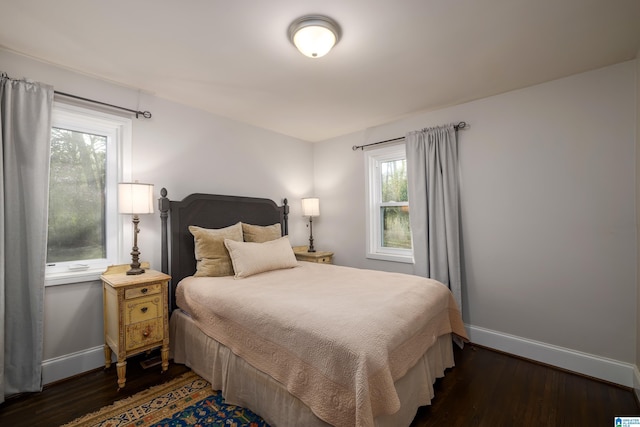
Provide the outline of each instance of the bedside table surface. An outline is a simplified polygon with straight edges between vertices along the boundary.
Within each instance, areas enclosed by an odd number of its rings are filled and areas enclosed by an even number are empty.
[[[102,280],[108,283],[113,287],[128,286],[156,281],[170,280],[172,278],[168,275],[154,270],[145,270],[145,273],[137,275],[129,275],[119,272],[111,273],[108,270],[100,276]]]

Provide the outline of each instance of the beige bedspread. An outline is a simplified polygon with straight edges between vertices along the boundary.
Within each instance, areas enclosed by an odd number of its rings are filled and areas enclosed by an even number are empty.
[[[191,277],[184,279],[178,287],[176,300],[179,307],[190,313],[198,327],[252,365],[286,386],[287,390],[309,406],[318,417],[335,426],[372,426],[374,417],[380,414],[392,414],[398,410],[400,403],[393,383],[413,366],[440,335],[452,332],[466,339],[461,317],[449,290],[438,282],[416,276],[302,262],[299,267],[268,272],[242,279]]]

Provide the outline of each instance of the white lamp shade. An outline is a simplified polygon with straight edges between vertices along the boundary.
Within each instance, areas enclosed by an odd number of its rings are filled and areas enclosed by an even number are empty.
[[[312,217],[315,216],[319,216],[320,212],[319,211],[319,198],[302,198],[302,208],[303,216],[308,216]]]
[[[150,214],[154,212],[153,205],[153,192],[154,188],[153,184],[145,184],[135,182],[137,183],[118,183],[118,211],[122,214]]]

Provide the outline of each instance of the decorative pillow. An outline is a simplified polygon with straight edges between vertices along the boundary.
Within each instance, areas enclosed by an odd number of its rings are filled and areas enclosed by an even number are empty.
[[[242,223],[242,227],[244,239],[245,242],[252,242],[261,243],[269,241],[278,239],[282,237],[281,224],[279,223],[267,226],[261,226]]]
[[[280,238],[262,243],[248,242],[239,242],[228,239],[224,239],[224,244],[228,250],[233,265],[233,269],[235,273],[235,278],[241,278],[250,276],[258,273],[280,269],[291,268],[297,266],[297,262],[290,243],[288,237],[285,236]]]
[[[225,228],[217,229],[207,229],[195,226],[189,226],[189,231],[193,234],[195,243],[196,273],[193,275],[197,277],[209,276],[213,277],[234,275],[233,268],[229,254],[224,244],[225,239],[242,242],[243,237],[241,223],[239,222],[234,225]]]

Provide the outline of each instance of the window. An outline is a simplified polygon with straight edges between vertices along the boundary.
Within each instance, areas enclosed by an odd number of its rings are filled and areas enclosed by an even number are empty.
[[[377,149],[367,150],[366,155],[368,206],[367,219],[368,236],[367,243],[367,258],[413,263],[413,256],[409,218],[409,203],[407,191],[406,153],[404,145],[395,145]]]
[[[70,283],[97,279],[100,273],[120,258],[123,222],[117,212],[117,184],[129,171],[131,120],[125,118],[65,104],[54,103],[51,134],[47,260],[46,268],[47,285]]]

